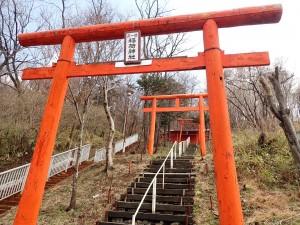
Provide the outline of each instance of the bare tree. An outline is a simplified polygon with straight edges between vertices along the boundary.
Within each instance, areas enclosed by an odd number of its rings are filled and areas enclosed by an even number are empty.
[[[143,44],[142,49],[144,59],[153,58],[172,57],[180,54],[190,49],[183,43],[186,43],[187,39],[186,33],[178,33],[180,34],[175,34],[156,36],[143,37]],[[168,73],[163,73],[143,74],[138,82],[144,95],[165,94],[172,94],[172,85],[168,85],[167,81],[175,80],[174,78],[177,73]],[[173,10],[168,8],[167,1],[151,0],[135,0],[136,6],[138,10],[139,14],[139,19],[143,19],[156,18],[164,16],[171,12]],[[150,120],[150,116],[146,113],[143,120],[144,140],[145,145],[148,141],[148,125]],[[160,116],[158,113],[157,118],[157,124],[156,129],[159,131],[160,129]],[[144,107],[149,107],[149,103],[145,100]],[[156,132],[156,140],[160,140],[158,138],[158,132]],[[174,92],[178,93],[178,89]],[[143,146],[146,148],[146,145]]]
[[[288,107],[287,99],[285,95],[284,96],[284,91],[281,83],[279,77],[280,75],[278,67],[275,68],[275,73],[272,73],[268,78],[272,86],[272,89],[266,79],[262,76],[259,80],[265,91],[266,97],[271,111],[276,118],[280,121],[280,125],[283,130],[288,141],[289,145],[296,167],[297,173],[300,178],[300,144],[298,139],[290,117],[291,110]]]
[[[111,82],[110,83],[109,77],[105,77],[101,79],[103,81],[101,82],[103,94],[104,99],[103,104],[105,111],[107,119],[109,122],[109,132],[106,144],[106,172],[113,167],[113,143],[115,132],[115,126],[112,114],[111,113],[111,107],[109,103],[109,91],[115,88],[110,86]]]
[[[70,95],[68,98],[69,100],[74,106],[79,125],[79,136],[78,138],[79,142],[79,146],[76,153],[75,159],[75,163],[73,164],[73,168],[74,172],[73,175],[72,190],[70,203],[66,211],[68,211],[75,208],[76,204],[77,188],[78,175],[79,161],[81,154],[83,143],[83,134],[85,122],[86,117],[91,103],[90,99],[92,98],[96,85],[94,79],[90,78],[86,78],[84,79],[80,79],[72,80],[75,84],[77,88],[72,88],[69,81],[69,91]]]
[[[114,119],[111,112],[112,105],[110,99],[110,92],[115,88],[117,84],[116,79],[113,75],[108,77],[101,77],[97,78],[97,84],[101,87],[103,96],[103,105],[109,125],[109,130],[106,145],[106,171],[113,167],[113,143],[115,131],[115,126]],[[122,46],[120,40],[114,40],[110,41],[105,41],[93,43],[89,43],[83,44],[80,46],[86,49],[87,57],[91,60],[90,63],[100,62],[111,61],[118,59],[122,50]],[[88,19],[90,24],[110,23],[117,20],[118,16],[110,6],[103,0],[91,0],[91,5],[89,9],[89,14]]]
[[[266,72],[268,68],[261,67],[257,67],[253,68],[250,67],[246,68],[242,68],[236,69],[226,70],[226,86],[228,93],[228,97],[231,120],[232,126],[235,127],[251,126],[262,130],[265,126],[265,121],[270,117],[264,96],[263,96],[261,87],[259,85],[258,78]]]
[[[37,58],[36,53],[33,48],[26,49],[21,46],[18,41],[17,35],[24,32],[30,28],[31,29],[35,28],[35,31],[39,30],[41,26],[37,26],[33,21],[34,20],[33,16],[34,2],[25,0],[12,0],[8,1],[0,1],[0,73],[0,83],[11,88],[16,91],[20,94],[22,94],[24,90],[23,84],[20,78],[20,74],[22,70],[25,66],[32,66],[36,64]]]

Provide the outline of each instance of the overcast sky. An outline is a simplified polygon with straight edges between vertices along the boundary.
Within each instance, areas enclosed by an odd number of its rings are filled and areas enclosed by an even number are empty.
[[[257,51],[269,51],[272,64],[276,58],[283,57],[284,60],[288,60],[286,64],[288,69],[295,74],[300,82],[300,58],[298,55],[300,51],[300,18],[299,14],[300,10],[300,5],[298,1],[294,0],[274,1],[276,0],[232,0],[228,1],[220,0],[169,0],[169,6],[175,9],[172,13],[172,15],[179,15],[215,11],[253,6],[276,4],[283,4],[283,15],[281,20],[278,24],[264,25],[249,26],[221,29],[219,34],[221,49],[228,53],[243,53]],[[130,11],[133,15],[136,10],[134,0],[115,0],[111,2],[121,10]],[[202,32],[192,32],[190,34],[191,42],[197,44],[193,50],[194,54],[195,53],[203,50]]]

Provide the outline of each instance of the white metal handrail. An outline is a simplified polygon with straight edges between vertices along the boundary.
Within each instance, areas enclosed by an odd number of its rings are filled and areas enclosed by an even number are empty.
[[[123,145],[124,141],[122,140],[119,141],[115,143],[114,152],[116,153],[122,150],[123,149]],[[125,143],[126,145],[126,140]]]
[[[152,194],[152,213],[155,213],[156,207],[156,192],[157,180],[157,176],[159,173],[161,169],[163,169],[162,182],[162,187],[164,190],[164,178],[165,174],[169,174],[170,173],[165,173],[165,164],[170,154],[170,168],[173,169],[173,158],[176,159],[177,153],[177,142],[175,141],[168,154],[159,169],[155,174],[147,189],[142,199],[135,212],[132,216],[132,225],[135,225],[135,220],[138,213],[152,185],[153,189]],[[178,144],[179,156],[181,156],[185,151],[189,145],[190,143],[190,137],[188,137],[185,142],[184,140]],[[155,173],[146,173],[149,174],[153,174]]]
[[[186,147],[188,147],[190,143],[190,138],[189,136],[186,140]]]
[[[178,145],[179,150],[178,153],[180,158],[181,156],[184,152],[185,152],[188,147],[190,143],[190,137],[189,137],[185,140],[187,141],[183,141],[179,142],[179,147]]]
[[[72,160],[73,155],[76,150],[76,148],[72,149],[71,149],[65,152],[60,153],[53,156],[52,156],[49,170],[48,174],[48,178],[68,169]]]
[[[138,134],[135,134],[131,136],[126,138],[125,141],[125,148],[138,141]],[[120,152],[122,149],[123,151],[124,140],[121,140],[115,143],[115,147],[114,149],[115,153]]]
[[[106,150],[105,148],[101,148],[96,150],[94,158],[94,162],[98,162],[106,159]],[[135,134],[131,136],[126,138],[125,143],[125,147],[127,147],[134,143],[138,141],[138,134]],[[115,143],[114,151],[115,153],[120,152],[123,148],[123,140],[122,140]]]
[[[164,190],[164,182],[165,168],[165,164],[169,156],[170,156],[170,168],[173,169],[173,162],[174,150],[176,153],[176,148],[177,142],[175,141],[169,152],[166,157],[162,164],[158,170],[155,174],[144,195],[137,209],[132,217],[132,225],[135,225],[135,219],[144,201],[144,200],[148,193],[151,187],[152,186],[153,186],[152,197],[152,213],[155,213],[156,207],[156,193],[157,179],[157,175],[161,172],[159,171],[163,170],[162,183],[162,187]]]
[[[104,160],[105,160],[106,156],[106,150],[105,148],[101,148],[101,149],[96,150],[94,158],[94,162],[98,162]]]
[[[0,173],[0,200],[1,200],[17,193],[21,191],[21,190],[24,186],[28,172],[30,165],[31,164],[25,164],[25,165],[12,169]]]
[[[48,175],[48,178],[53,176],[61,172],[66,171],[67,171],[68,168],[75,165],[75,161],[77,154],[78,148],[74,148],[65,152],[60,153],[53,156],[52,157]],[[89,159],[89,157],[91,146],[92,145],[88,144],[81,147],[81,155],[79,159],[79,164]]]
[[[22,192],[25,184],[30,166],[30,163],[22,166],[11,169],[0,173],[0,200],[4,199],[17,193]],[[72,161],[74,161],[76,155],[74,155],[76,148],[52,156],[50,167],[49,166],[48,178],[68,169],[72,166]],[[89,144],[82,147],[82,154],[80,160],[80,162],[86,161],[89,157],[91,145]]]

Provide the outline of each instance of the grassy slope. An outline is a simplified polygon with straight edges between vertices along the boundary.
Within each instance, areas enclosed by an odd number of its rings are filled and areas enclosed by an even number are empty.
[[[240,187],[245,224],[253,224],[258,221],[260,225],[282,224],[291,225],[300,224],[300,206],[298,185],[296,181],[295,170],[293,163],[284,135],[280,132],[267,133],[267,140],[268,144],[263,147],[257,147],[258,133],[249,130],[233,134],[233,137],[237,170]],[[197,225],[208,224],[219,224],[218,217],[215,189],[213,166],[211,151],[209,153],[202,162],[198,156],[199,162],[196,167],[199,175],[197,178],[197,187],[195,201],[195,216]],[[210,211],[210,195],[213,201],[213,209]],[[208,163],[209,173],[206,174],[205,164]]]
[[[260,225],[282,224],[291,225],[300,224],[300,206],[298,185],[295,178],[295,173],[292,159],[283,134],[279,132],[267,134],[269,144],[261,148],[257,146],[258,133],[249,130],[233,134],[237,169],[241,193],[245,224],[253,224],[258,221]],[[95,224],[95,221],[104,218],[104,212],[113,206],[107,203],[107,192],[110,182],[110,178],[113,174],[113,188],[112,195],[113,201],[119,198],[120,194],[125,193],[126,188],[133,179],[144,167],[148,163],[149,158],[145,156],[143,163],[138,163],[139,155],[129,155],[115,160],[116,169],[107,176],[101,171],[105,168],[103,164],[98,164],[85,172],[80,174],[78,201],[78,206],[76,210],[72,212],[65,212],[65,208],[68,206],[71,188],[70,179],[64,181],[59,185],[47,190],[45,194],[39,218],[39,224]],[[203,161],[196,151],[196,165],[197,179],[194,213],[196,225],[215,225],[219,224],[217,206],[217,199],[216,195],[211,150]],[[12,224],[16,209],[14,209],[1,218],[1,224]],[[128,174],[128,161],[134,161],[132,174]],[[208,173],[206,173],[206,163],[208,168]],[[98,193],[99,197],[93,198]],[[211,199],[213,208],[211,209]]]

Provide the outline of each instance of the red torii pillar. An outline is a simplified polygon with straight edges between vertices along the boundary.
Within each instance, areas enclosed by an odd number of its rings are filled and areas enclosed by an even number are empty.
[[[97,76],[154,72],[162,72],[206,69],[211,120],[212,137],[218,201],[219,218],[222,225],[232,224],[237,225],[243,224],[243,219],[239,196],[239,191],[235,167],[227,107],[223,68],[269,65],[268,52],[225,55],[219,48],[218,28],[224,28],[248,25],[275,23],[280,21],[282,13],[282,5],[270,5],[215,12],[132,21],[109,24],[100,24],[92,26],[22,34],[18,36],[20,44],[24,46],[32,46],[61,44],[62,48],[56,68],[46,68],[24,69],[22,79],[53,79],[50,91],[38,136],[28,176],[19,205],[14,224],[19,225],[36,224],[43,195],[58,125],[66,92],[68,78],[75,77]],[[140,30],[142,36],[156,35],[203,30],[205,50],[204,54],[200,52],[197,57],[183,57],[160,59],[151,59],[153,64],[129,67],[117,67],[114,62],[88,65],[76,65],[71,63],[74,53],[75,43],[119,39],[123,39],[125,31]]]
[[[177,119],[177,120],[179,124],[180,129],[179,138],[177,141],[181,141],[182,134],[182,130],[184,125],[189,122],[191,122],[194,120],[192,119],[184,118],[181,118]],[[199,114],[199,119],[200,117],[200,112]],[[200,102],[199,103],[200,105]]]
[[[151,112],[151,121],[149,138],[148,149],[148,153],[149,155],[153,155],[154,138],[155,129],[156,113],[159,112],[180,112],[195,111],[199,111],[199,114],[200,122],[202,121],[204,123],[204,110],[209,110],[208,106],[205,106],[204,103],[203,98],[207,98],[208,97],[207,93],[201,93],[199,94],[185,94],[169,95],[147,96],[143,96],[139,99],[144,100],[148,100],[152,101],[152,107],[150,108],[145,108],[144,107],[143,112]],[[199,138],[201,153],[202,157],[206,155],[205,136],[205,128],[204,124],[203,124],[199,130]],[[198,98],[199,100],[198,106],[194,106],[184,107],[180,106],[180,99],[188,99],[191,98]],[[175,100],[175,105],[172,107],[157,107],[157,100]],[[180,133],[180,137],[181,139],[181,135]],[[202,104],[202,106],[199,105]]]

